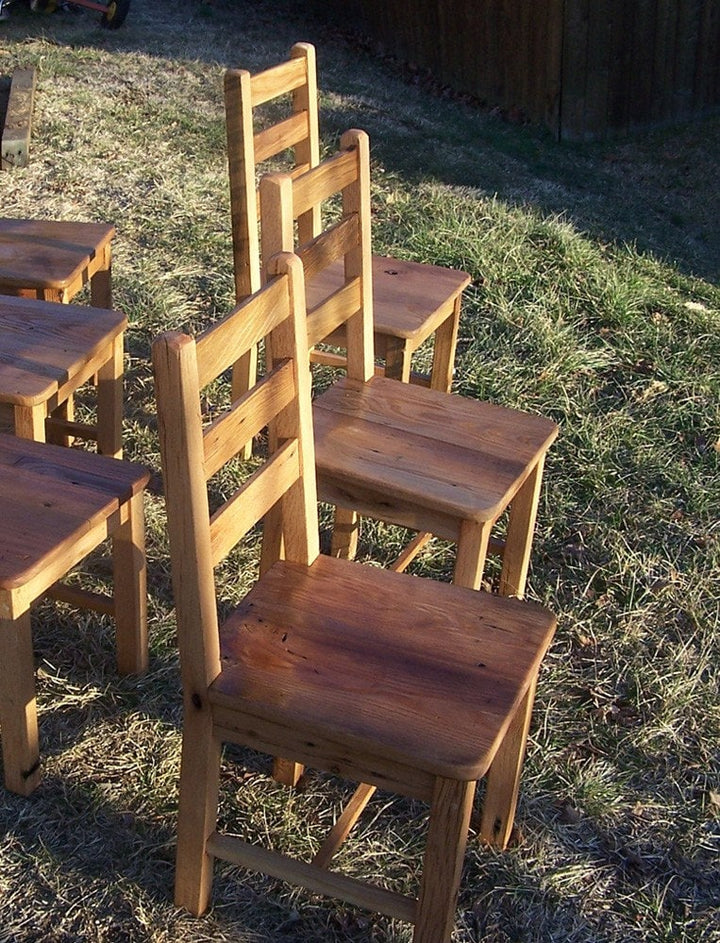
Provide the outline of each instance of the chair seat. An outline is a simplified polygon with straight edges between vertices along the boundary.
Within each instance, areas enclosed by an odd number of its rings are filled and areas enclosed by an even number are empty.
[[[109,519],[134,495],[143,490],[150,474],[140,465],[79,450],[45,444],[0,434],[0,518],[3,523],[2,545],[0,555],[0,600],[3,604],[0,614],[3,618],[15,618],[7,610],[11,593],[27,586],[27,597],[31,600],[40,595],[85,556],[94,545],[86,546],[83,539],[97,524]],[[22,609],[22,600],[12,603]]]
[[[108,224],[65,221],[1,218],[0,223],[0,285],[4,289],[23,289],[63,291],[76,283],[87,269],[91,269],[97,256],[99,262],[115,234],[115,227]]]
[[[107,347],[122,334],[128,323],[125,315],[117,311],[0,295],[0,402],[31,406],[48,400],[83,371],[92,375],[103,363],[93,361],[96,356],[107,358]]]
[[[455,300],[470,282],[470,276],[465,272],[427,264],[381,256],[372,256],[373,295],[373,323],[376,336],[392,336],[411,341],[414,349],[427,338],[431,336],[452,310]],[[307,284],[307,304],[311,309],[342,283],[342,260],[333,266],[329,266]],[[327,343],[344,346],[344,328],[327,337]]]
[[[221,628],[222,671],[209,690],[212,703],[299,730],[307,753],[313,746],[326,761],[335,744],[338,762],[354,751],[365,757],[369,768],[382,776],[384,763],[414,767],[432,774],[470,782],[485,774],[517,705],[525,694],[552,636],[555,618],[539,607],[417,578],[412,586],[412,607],[408,606],[408,576],[320,555],[310,567],[286,562],[275,563]]]
[[[557,425],[544,417],[393,381],[379,375],[363,384],[345,377],[316,399],[313,410],[319,493],[324,500],[336,500],[339,488],[360,512],[378,516],[381,502],[383,519],[393,518],[398,523],[414,524],[401,519],[420,505],[439,517],[484,522],[496,520],[557,435]],[[440,527],[432,532],[454,540],[456,534]],[[375,513],[367,502],[375,503]]]

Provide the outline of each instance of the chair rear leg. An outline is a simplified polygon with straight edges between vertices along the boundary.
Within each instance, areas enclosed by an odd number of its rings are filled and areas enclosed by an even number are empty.
[[[385,370],[385,376],[405,382],[410,382],[411,366],[411,350],[409,342],[405,339],[386,335],[384,348]]]
[[[333,530],[331,542],[331,556],[342,559],[354,559],[357,551],[359,528],[359,521],[356,512],[336,506],[335,510]]]
[[[234,364],[232,374],[232,397],[233,401],[237,400],[245,393],[254,386],[257,381],[258,363],[258,346],[254,346]],[[243,460],[249,460],[252,455],[253,444],[251,439],[238,455]]]

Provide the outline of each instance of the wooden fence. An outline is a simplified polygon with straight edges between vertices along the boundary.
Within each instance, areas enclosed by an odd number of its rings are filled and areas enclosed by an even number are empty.
[[[490,104],[548,125],[559,138],[581,140],[624,134],[633,129],[699,116],[720,109],[720,0],[334,0],[323,5],[370,34],[383,48],[422,69],[430,70],[438,80]]]

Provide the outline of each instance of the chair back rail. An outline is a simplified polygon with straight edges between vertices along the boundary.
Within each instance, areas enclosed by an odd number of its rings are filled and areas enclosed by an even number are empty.
[[[168,332],[155,341],[152,352],[166,496],[182,670],[186,692],[198,692],[219,672],[217,605],[213,570],[250,529],[277,505],[288,524],[282,532],[286,558],[309,565],[319,552],[310,396],[305,333],[305,307],[301,265],[299,258],[285,253],[269,263],[270,280],[258,294],[240,303],[225,320],[208,329],[198,340],[179,332]],[[261,381],[203,428],[201,390],[232,366],[240,355],[272,331],[276,358]],[[211,514],[207,483],[226,463],[240,454],[247,440],[268,424],[270,431],[270,457]]]
[[[343,324],[347,335],[347,372],[350,377],[365,382],[374,375],[372,292],[372,266],[370,236],[370,189],[369,140],[366,132],[351,130],[342,135],[340,152],[295,178],[288,174],[278,173],[267,174],[260,182],[262,212],[261,253],[264,260],[281,251],[296,251],[303,261],[306,281],[316,277],[339,260],[343,260],[342,282],[308,313],[308,341],[313,345]],[[317,205],[339,194],[342,202],[342,219],[309,241],[296,246],[294,223],[312,205]]]
[[[320,157],[315,51],[312,45],[298,42],[292,47],[289,60],[253,76],[245,70],[233,69],[227,71],[224,80],[224,91],[226,108],[232,230],[235,270],[236,296],[238,301],[260,288],[260,256],[257,223],[260,218],[260,200],[256,186],[256,166],[292,149],[291,173],[299,173],[319,163]],[[254,109],[288,95],[291,99],[291,113],[268,127],[255,131],[253,113]],[[300,222],[303,241],[310,239],[320,228],[319,207],[309,207]]]

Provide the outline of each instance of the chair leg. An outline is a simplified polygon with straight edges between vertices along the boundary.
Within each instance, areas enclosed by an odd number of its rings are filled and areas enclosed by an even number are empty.
[[[113,544],[114,612],[116,624],[117,654],[118,671],[123,674],[142,673],[147,670],[148,662],[146,567],[144,530],[143,493],[139,492],[130,499],[128,520],[115,531],[112,538]]]
[[[457,896],[462,870],[476,782],[460,782],[437,777],[431,808],[421,888],[417,908],[417,914],[413,943],[447,943],[450,939],[454,923]]]
[[[75,413],[74,410],[74,399],[71,394],[67,399],[56,408],[51,414],[53,419],[58,419],[65,422],[73,422]],[[72,436],[59,433],[52,429],[46,429],[46,438],[47,442],[65,447],[70,447],[73,442]]]
[[[233,366],[232,377],[232,397],[233,403],[256,384],[257,379],[258,349],[255,344],[251,349],[244,354]],[[243,460],[248,460],[252,455],[252,441],[249,441],[238,455]]]
[[[0,619],[0,723],[2,742],[5,786],[9,791],[27,796],[34,790],[40,779],[39,746],[35,695],[34,664],[29,610],[15,620]]]
[[[386,335],[384,347],[385,376],[405,382],[410,382],[411,364],[411,355],[412,351],[407,340]]]
[[[97,375],[97,445],[99,453],[117,458],[122,458],[123,380],[123,353],[124,349],[123,336],[119,335],[113,342],[110,355],[105,363],[99,369]]]
[[[186,701],[183,725],[183,743],[181,765],[175,887],[175,905],[197,915],[202,914],[208,907],[211,896],[214,858],[206,850],[207,839],[215,831],[217,814],[220,768],[221,744],[213,734],[211,713],[208,708],[198,710]]]
[[[297,785],[304,772],[304,766],[291,760],[277,757],[273,759],[272,776],[274,780],[283,785],[293,788]]]
[[[46,438],[45,431],[45,423],[46,413],[44,405],[40,405],[27,407],[18,405],[14,407],[14,425],[15,433],[18,437],[41,442],[44,442]]]
[[[109,245],[105,249],[105,255],[103,265],[100,269],[93,274],[90,281],[90,302],[93,307],[105,309],[112,309],[112,303],[111,249]]]
[[[524,595],[531,552],[543,472],[544,458],[542,456],[511,503],[499,589],[501,595],[522,597]]]
[[[432,368],[430,384],[431,388],[444,392],[449,392],[452,383],[459,325],[462,296],[460,295],[455,299],[452,315],[445,320],[435,332]]]
[[[456,560],[453,578],[453,582],[457,585],[480,590],[490,535],[490,523],[477,523],[470,521],[463,521],[460,526],[460,531],[456,551]]]
[[[331,556],[342,559],[354,559],[357,551],[359,528],[358,515],[353,511],[336,506],[335,510],[334,521],[331,543]]]
[[[486,791],[483,805],[480,832],[481,839],[502,850],[506,847],[512,831],[519,790],[520,778],[533,706],[537,676],[535,677],[517,711],[494,758],[486,779]]]

